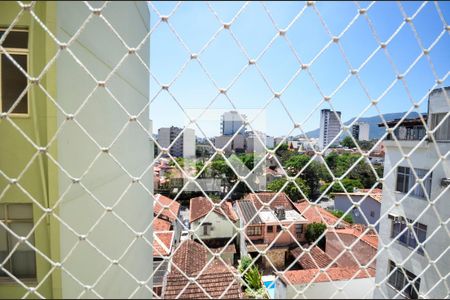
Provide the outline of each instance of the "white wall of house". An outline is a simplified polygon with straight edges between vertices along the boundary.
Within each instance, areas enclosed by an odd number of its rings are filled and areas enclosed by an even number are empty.
[[[222,215],[217,213],[213,211],[209,215],[191,223],[191,227],[195,232],[195,236],[192,238],[199,238],[203,240],[221,238],[229,238],[233,237],[236,231],[233,225],[230,220]],[[205,223],[212,223],[212,229],[208,235],[203,235],[203,229],[201,225]]]
[[[141,179],[141,184],[135,183],[123,194],[133,179],[107,154],[102,152],[73,121],[66,121],[64,114],[58,111],[57,120],[62,128],[53,147],[57,147],[57,159],[64,171],[59,171],[59,194],[65,196],[59,206],[58,214],[76,233],[86,235],[88,239],[99,251],[80,239],[62,224],[60,228],[60,252],[62,261],[70,252],[69,258],[63,263],[66,269],[85,285],[93,286],[94,290],[103,297],[129,297],[139,285],[119,267],[114,265],[105,273],[103,273],[112,264],[105,256],[112,260],[122,259],[118,262],[139,280],[146,280],[152,274],[152,247],[139,237],[128,251],[122,256],[137,236],[109,212],[101,219],[106,210],[97,203],[110,207],[136,232],[142,232],[151,224],[153,204],[151,194],[152,172],[148,172]],[[110,90],[120,104],[132,115],[139,115],[138,119],[144,128],[139,127],[137,122],[129,122],[129,117],[103,87],[98,88],[75,117],[100,147],[109,147],[127,122],[128,126],[108,151],[134,177],[141,176],[152,160],[153,154],[147,131],[150,126],[148,118],[149,84],[149,73],[135,55],[130,55],[106,83],[106,88]],[[103,81],[128,51],[100,17],[94,16],[69,48],[97,80]],[[56,61],[57,79],[57,94],[53,97],[67,113],[74,114],[97,84],[67,51],[63,51]],[[149,12],[146,2],[116,2],[108,4],[101,14],[107,19],[130,47],[137,47],[149,31]],[[90,12],[82,2],[57,2],[57,30],[55,34],[60,41],[67,42],[77,31]],[[76,298],[85,289],[64,271],[62,275],[62,298]],[[142,59],[149,64],[149,40],[138,53]],[[149,298],[152,294],[144,286],[133,296]],[[73,178],[81,178],[80,184],[73,184],[66,172]],[[89,289],[83,297],[97,297]],[[151,242],[153,233],[149,230],[145,237]],[[70,250],[79,242],[71,254]],[[81,184],[91,192],[86,192]],[[123,193],[121,201],[115,205]],[[95,7],[101,4],[93,3]]]
[[[308,284],[294,285],[285,284],[282,280],[276,280],[275,299],[281,299],[343,299],[349,298],[356,299],[373,299],[373,289],[375,286],[375,281],[373,277],[368,278],[364,278],[349,280],[326,282],[322,282],[314,283],[307,287]],[[297,294],[297,292],[306,289],[303,294]],[[338,291],[339,287],[343,290]]]

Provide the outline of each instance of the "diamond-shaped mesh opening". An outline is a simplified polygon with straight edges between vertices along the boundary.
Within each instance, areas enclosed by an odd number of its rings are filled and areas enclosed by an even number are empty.
[[[447,298],[449,294],[449,230],[448,225],[450,112],[448,55],[450,6],[444,2],[380,2],[339,4],[312,1],[284,3],[160,2],[19,2],[0,2],[0,137],[0,262],[0,297],[13,298],[298,298]]]

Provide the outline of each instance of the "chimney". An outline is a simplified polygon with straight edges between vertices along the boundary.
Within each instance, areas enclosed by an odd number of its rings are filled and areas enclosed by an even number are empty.
[[[285,212],[285,208],[283,206],[279,206],[275,208],[275,214],[278,219],[278,220],[282,221],[280,220],[284,220],[286,219]]]

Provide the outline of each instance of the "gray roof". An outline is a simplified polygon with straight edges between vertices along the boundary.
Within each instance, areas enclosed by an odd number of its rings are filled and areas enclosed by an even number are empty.
[[[258,224],[262,224],[262,220],[260,218],[255,206],[254,205],[252,201],[246,200],[239,200],[241,201],[237,201],[237,206],[238,205],[244,219],[246,225],[247,224],[254,225]],[[252,221],[249,223],[250,219]],[[256,216],[256,217],[253,216],[257,215]]]
[[[153,272],[155,272],[153,278],[153,285],[156,286],[162,286],[163,284],[163,279],[168,269],[168,264],[167,260],[154,260],[153,263]]]

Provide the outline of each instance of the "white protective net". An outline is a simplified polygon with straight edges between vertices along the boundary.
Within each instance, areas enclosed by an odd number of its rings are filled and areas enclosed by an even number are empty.
[[[448,92],[450,29],[450,4],[438,2],[347,2],[338,4],[314,2],[76,2],[0,2],[0,298],[103,298],[114,297],[137,298],[449,298],[449,260],[450,104]],[[231,122],[238,125],[229,131],[223,118],[221,132],[216,132],[222,114],[237,110]]]

